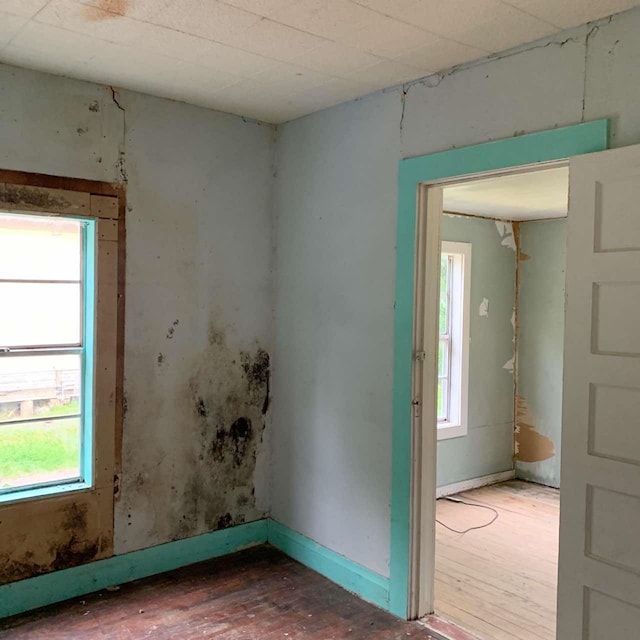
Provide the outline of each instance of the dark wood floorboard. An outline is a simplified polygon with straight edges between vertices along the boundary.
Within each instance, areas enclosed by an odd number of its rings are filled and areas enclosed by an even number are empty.
[[[326,579],[267,545],[236,554],[123,585],[116,591],[103,591],[0,621],[0,638],[8,640],[26,639],[35,640],[136,640],[142,638],[181,640],[212,638],[219,640],[289,640],[301,638],[312,640],[396,640],[409,637],[425,640],[433,637],[418,623],[403,622],[352,595]]]

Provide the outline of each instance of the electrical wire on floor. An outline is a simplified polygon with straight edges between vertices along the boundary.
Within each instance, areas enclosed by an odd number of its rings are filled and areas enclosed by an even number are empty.
[[[494,514],[492,518],[488,523],[481,525],[473,526],[463,530],[458,530],[451,527],[436,518],[436,522],[450,531],[460,534],[464,534],[474,530],[482,529],[490,526],[498,519],[499,515],[498,511],[490,506],[468,502],[458,498],[450,497],[445,497],[441,499],[467,506],[476,507],[488,510]]]

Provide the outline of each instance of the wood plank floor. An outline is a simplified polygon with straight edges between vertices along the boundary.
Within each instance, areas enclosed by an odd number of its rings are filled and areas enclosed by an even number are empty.
[[[219,640],[288,640],[304,638],[310,640],[405,640],[410,637],[420,640],[434,640],[420,623],[405,623],[361,600],[272,548],[264,546],[121,586],[118,591],[104,591],[0,622],[0,637],[7,640],[25,639],[36,640],[135,640],[142,638],[181,640],[212,638]]]
[[[435,612],[484,640],[555,640],[559,507],[559,492],[554,489],[518,481],[511,481],[458,494],[454,497],[492,507],[498,511],[499,518],[490,526],[463,534],[453,533],[437,523]],[[458,530],[487,523],[493,518],[490,511],[439,499],[437,506],[437,519]]]

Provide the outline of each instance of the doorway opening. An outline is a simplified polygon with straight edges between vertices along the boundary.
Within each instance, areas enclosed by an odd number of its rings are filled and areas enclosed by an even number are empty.
[[[437,313],[437,386],[435,390],[437,458],[433,605],[436,615],[427,621],[455,639],[465,632],[477,638],[555,639],[556,618],[564,324],[566,224],[568,205],[568,165],[529,168],[502,175],[476,176],[427,188],[426,198],[438,207],[440,244]],[[425,276],[425,326],[428,319],[429,276]]]

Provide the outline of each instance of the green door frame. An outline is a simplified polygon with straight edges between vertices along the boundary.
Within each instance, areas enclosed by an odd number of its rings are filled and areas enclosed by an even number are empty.
[[[389,600],[389,611],[402,618],[407,618],[409,603],[411,511],[412,439],[411,387],[412,383],[412,347],[417,195],[419,185],[444,179],[546,162],[562,160],[574,156],[606,149],[608,138],[608,121],[604,119],[402,160],[399,165],[399,191],[397,231],[396,280],[394,331],[393,431],[392,442],[391,533]]]

